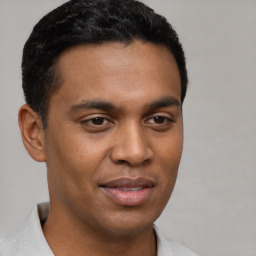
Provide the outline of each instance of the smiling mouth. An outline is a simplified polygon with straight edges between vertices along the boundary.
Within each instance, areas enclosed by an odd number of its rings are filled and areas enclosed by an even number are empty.
[[[145,178],[129,179],[131,178],[120,178],[115,180],[105,183],[107,184],[100,185],[101,188],[107,197],[114,201],[116,203],[123,206],[137,206],[142,204],[149,199],[150,196],[154,187],[154,183],[150,180]]]
[[[124,187],[120,187],[122,188],[116,188],[122,191],[126,191],[124,192],[131,191],[138,191],[144,189],[144,187],[134,187],[130,188]]]

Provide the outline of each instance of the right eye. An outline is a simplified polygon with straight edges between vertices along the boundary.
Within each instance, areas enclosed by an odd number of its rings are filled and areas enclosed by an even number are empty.
[[[92,132],[99,132],[104,131],[112,127],[113,123],[108,119],[104,117],[98,116],[94,117],[93,117],[81,120],[81,123],[82,125],[87,131]]]
[[[96,125],[96,126],[105,124],[108,120],[104,118],[100,117],[95,117],[97,118],[93,118],[91,119],[86,121],[87,123],[92,125]]]

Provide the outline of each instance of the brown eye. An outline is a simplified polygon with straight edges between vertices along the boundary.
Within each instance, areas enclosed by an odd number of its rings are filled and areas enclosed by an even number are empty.
[[[105,131],[109,129],[114,125],[113,121],[110,120],[104,117],[100,116],[95,116],[81,121],[81,124],[86,131],[91,132],[98,132]]]
[[[147,122],[148,124],[157,125],[165,125],[169,123],[172,123],[173,121],[173,120],[165,116],[157,115],[159,116],[154,116],[150,118]]]
[[[157,124],[161,124],[165,122],[167,118],[162,116],[157,116],[153,118],[154,122]]]
[[[92,119],[91,118],[91,123],[94,125],[101,125],[105,123],[103,122],[107,119],[101,117],[97,117]]]

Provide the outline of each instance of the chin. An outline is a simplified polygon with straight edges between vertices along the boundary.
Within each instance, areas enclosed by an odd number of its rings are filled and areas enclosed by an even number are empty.
[[[110,235],[122,237],[124,236],[127,237],[137,235],[142,232],[144,232],[147,230],[152,230],[153,228],[154,221],[157,219],[160,214],[153,214],[149,212],[145,213],[145,212],[136,211],[135,210],[128,207],[121,213],[117,213],[112,215],[111,218],[105,219],[101,224],[101,229],[105,231],[104,233]]]

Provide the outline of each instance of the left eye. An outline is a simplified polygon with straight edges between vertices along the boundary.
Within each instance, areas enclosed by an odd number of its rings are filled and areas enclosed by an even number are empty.
[[[153,118],[151,119],[153,119],[155,123],[160,124],[164,123],[166,121],[166,117],[161,116],[157,116]]]
[[[151,118],[148,120],[149,125],[150,124],[164,124],[172,122],[173,121],[169,118],[164,116],[155,116]]]

